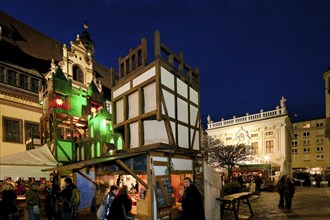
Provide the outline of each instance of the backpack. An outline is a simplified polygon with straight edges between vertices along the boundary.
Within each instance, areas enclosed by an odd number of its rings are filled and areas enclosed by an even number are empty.
[[[76,207],[80,204],[81,198],[81,192],[78,188],[74,188],[72,191],[71,199],[70,202],[69,206],[72,207]]]

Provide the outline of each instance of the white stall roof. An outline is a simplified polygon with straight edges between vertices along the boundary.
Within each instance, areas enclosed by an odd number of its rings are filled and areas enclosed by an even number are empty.
[[[5,156],[0,158],[0,180],[2,180],[6,177],[10,177],[14,180],[19,177],[23,177],[25,180],[29,177],[35,177],[37,181],[39,178],[44,177],[48,179],[50,172],[42,172],[41,170],[53,167],[56,167],[58,163],[53,156],[49,149],[47,145],[45,145],[36,149],[35,149],[14,154]]]

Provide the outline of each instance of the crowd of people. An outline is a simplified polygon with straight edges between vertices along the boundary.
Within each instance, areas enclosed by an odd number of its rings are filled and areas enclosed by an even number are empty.
[[[0,194],[1,198],[0,207],[0,220],[19,219],[23,217],[19,216],[16,199],[20,196],[24,195],[25,208],[27,211],[29,220],[39,220],[41,215],[42,209],[49,220],[56,219],[72,220],[76,218],[76,211],[77,207],[70,204],[73,190],[76,186],[69,177],[64,179],[65,185],[63,190],[60,189],[59,184],[55,183],[50,183],[46,186],[37,182],[31,182],[28,187],[25,185],[25,181],[20,181],[15,182],[9,179],[2,182],[0,186]]]

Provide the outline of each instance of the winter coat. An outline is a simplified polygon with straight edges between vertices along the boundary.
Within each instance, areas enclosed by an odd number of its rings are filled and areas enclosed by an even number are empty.
[[[185,220],[193,220],[191,219],[205,220],[205,216],[204,209],[203,201],[201,195],[195,185],[191,184],[190,185],[190,186],[185,189],[184,194],[182,200],[182,219]]]

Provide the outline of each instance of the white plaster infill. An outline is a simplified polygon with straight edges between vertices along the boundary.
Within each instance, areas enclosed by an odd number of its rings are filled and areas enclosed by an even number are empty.
[[[278,105],[275,110],[268,111],[264,112],[265,111],[261,110],[260,113],[249,115],[247,112],[246,116],[239,117],[235,117],[235,115],[232,119],[224,120],[222,117],[222,120],[218,122],[215,122],[208,120],[208,128],[206,129],[213,129],[223,127],[240,124],[243,123],[255,121],[265,119],[274,118],[280,116],[287,115],[287,112],[285,107],[280,108]]]

